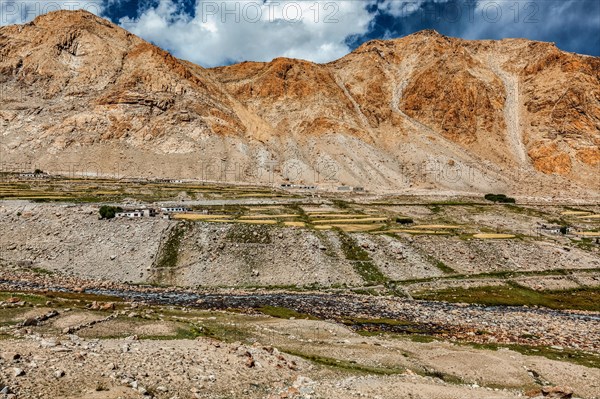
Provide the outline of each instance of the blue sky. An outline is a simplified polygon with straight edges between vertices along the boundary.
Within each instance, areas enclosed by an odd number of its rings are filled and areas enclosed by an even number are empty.
[[[434,29],[445,35],[470,39],[497,39],[517,37],[554,42],[563,50],[600,56],[600,0],[411,0],[407,1],[387,0],[189,0],[76,0],[49,2],[2,0],[0,24],[22,23],[46,11],[57,8],[83,8],[107,18],[136,34],[171,52],[176,56],[209,67],[247,60],[266,61],[279,56],[301,58],[319,62],[326,62],[341,57],[365,41],[376,38],[385,39],[400,37],[424,29]]]

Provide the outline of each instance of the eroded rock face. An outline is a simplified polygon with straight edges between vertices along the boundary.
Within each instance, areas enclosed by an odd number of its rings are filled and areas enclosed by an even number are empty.
[[[4,132],[2,151],[5,161],[33,160],[42,165],[61,160],[99,163],[101,169],[120,161],[147,165],[131,174],[192,178],[191,166],[212,158],[232,164],[276,162],[275,179],[286,179],[285,164],[291,162],[303,169],[294,180],[312,183],[323,174],[319,165],[326,163],[335,169],[335,184],[361,185],[371,189],[434,188],[475,191],[500,187],[527,191],[535,180],[537,191],[553,192],[556,188],[597,187],[600,159],[600,59],[560,51],[552,44],[516,39],[497,41],[468,41],[446,37],[433,31],[424,31],[399,39],[367,42],[343,58],[325,65],[281,57],[267,63],[249,62],[209,70],[178,59],[109,22],[83,11],[58,11],[41,16],[26,25],[0,28],[0,62],[2,93],[0,100],[0,124]],[[466,171],[456,180],[422,173],[423,165],[433,159]],[[516,178],[508,172],[523,170]]]

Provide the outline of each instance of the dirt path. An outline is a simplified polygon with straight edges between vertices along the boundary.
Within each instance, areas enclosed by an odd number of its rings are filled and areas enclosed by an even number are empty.
[[[517,162],[522,166],[529,167],[529,160],[525,146],[523,142],[522,131],[521,127],[519,106],[520,102],[519,85],[519,77],[504,70],[503,70],[498,59],[491,56],[488,59],[488,63],[493,72],[499,77],[505,86],[506,96],[506,101],[504,109],[505,120],[507,127],[507,133],[508,143]]]

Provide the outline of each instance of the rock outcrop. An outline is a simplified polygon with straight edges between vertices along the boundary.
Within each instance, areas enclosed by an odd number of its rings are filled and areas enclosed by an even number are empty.
[[[356,185],[375,190],[443,189],[455,191],[500,191],[554,195],[557,189],[573,193],[600,188],[600,58],[562,52],[552,44],[518,39],[495,41],[469,41],[447,37],[428,30],[399,39],[369,41],[339,60],[326,64],[280,58],[266,63],[248,62],[209,70],[179,59],[109,22],[84,11],[59,11],[40,16],[30,23],[0,28],[0,68],[1,72],[0,123],[3,133],[0,148],[4,165],[39,165],[48,171],[143,177],[201,178],[205,180],[314,183],[323,186]]]

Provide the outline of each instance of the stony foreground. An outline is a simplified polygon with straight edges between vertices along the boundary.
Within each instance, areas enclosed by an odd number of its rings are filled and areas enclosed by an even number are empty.
[[[552,398],[569,398],[571,394],[584,398],[600,398],[600,369],[598,365],[598,322],[590,312],[556,312],[521,309],[505,310],[380,298],[362,299],[351,295],[263,294],[204,295],[207,310],[148,303],[140,300],[106,302],[107,296],[48,291],[44,294],[21,294],[0,291],[0,389],[5,398],[216,398],[334,398],[401,398],[444,399],[465,398],[498,399],[542,395]],[[277,319],[254,312],[246,313],[214,310],[218,307],[242,309],[238,301],[244,301],[248,307],[263,305],[264,311],[280,309]],[[544,337],[526,356],[515,343],[525,341],[526,332]],[[563,355],[549,359],[548,345],[564,341],[569,347],[552,346],[552,351]],[[137,295],[159,294],[164,300],[177,293],[154,290]],[[488,346],[477,347],[477,343],[498,343],[495,351]],[[354,323],[344,325],[340,321],[351,317]],[[191,297],[183,291],[176,295]]]
[[[275,348],[257,343],[253,345],[227,344],[209,339],[157,341],[139,340],[135,337],[115,340],[84,339],[74,335],[55,337],[43,337],[37,334],[29,334],[20,340],[0,341],[2,355],[0,379],[9,387],[4,389],[7,398],[143,398],[339,398],[362,397],[395,399],[402,397],[429,399],[434,398],[467,398],[506,399],[522,396],[519,389],[480,388],[478,384],[449,384],[436,377],[417,375],[409,369],[399,374],[385,376],[333,372],[296,357],[281,353]],[[559,366],[550,361],[535,358],[527,359],[511,352],[488,355],[480,351],[469,352],[443,345],[427,351],[435,354],[440,367],[455,368],[467,355],[486,370],[475,372],[483,383],[495,373],[510,378],[504,382],[509,384],[539,377],[530,367],[543,371],[543,375],[579,386],[581,392],[597,396],[599,372],[581,367]],[[377,343],[394,356],[396,344]],[[350,347],[358,344],[355,338],[345,344]],[[374,339],[362,340],[367,345],[373,345]]]

